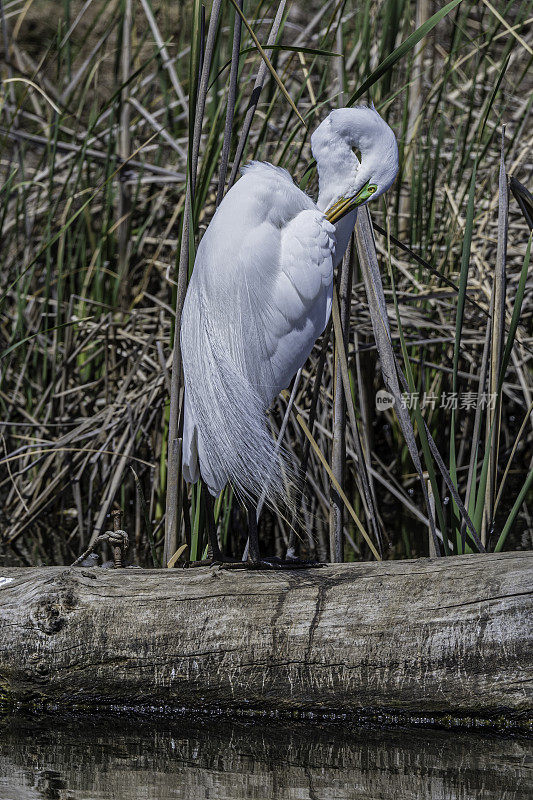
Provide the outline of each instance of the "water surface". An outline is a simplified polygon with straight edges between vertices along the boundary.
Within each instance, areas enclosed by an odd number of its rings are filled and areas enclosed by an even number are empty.
[[[175,716],[158,722],[144,718],[47,717],[5,718],[0,721],[0,800],[244,800],[434,800],[531,800],[533,794],[531,742],[521,738],[461,732],[371,727],[361,728],[311,721],[282,724]]]

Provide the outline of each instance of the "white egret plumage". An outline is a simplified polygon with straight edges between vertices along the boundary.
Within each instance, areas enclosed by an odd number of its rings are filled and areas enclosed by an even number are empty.
[[[201,477],[214,497],[230,482],[243,500],[254,500],[268,485],[267,498],[275,503],[284,495],[280,457],[267,426],[266,411],[279,392],[287,387],[297,370],[302,367],[327,323],[331,310],[334,268],[342,259],[355,223],[358,206],[388,190],[398,170],[398,152],[394,133],[373,107],[335,109],[312,134],[311,146],[319,174],[319,197],[316,203],[294,184],[289,172],[268,163],[252,162],[221,203],[200,242],[183,309],[181,329],[181,344],[185,386],[183,438],[183,469],[185,480],[194,483]],[[353,150],[361,152],[360,161]]]

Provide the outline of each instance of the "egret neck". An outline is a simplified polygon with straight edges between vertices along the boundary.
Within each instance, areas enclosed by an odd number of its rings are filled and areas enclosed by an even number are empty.
[[[317,163],[319,178],[319,194],[317,206],[336,227],[337,243],[334,262],[339,263],[344,253],[356,220],[357,208],[386,191],[392,184],[398,171],[398,150],[393,132],[373,107],[336,109],[325,119],[313,134],[311,141],[312,151]],[[361,153],[361,161],[357,158],[354,149]]]

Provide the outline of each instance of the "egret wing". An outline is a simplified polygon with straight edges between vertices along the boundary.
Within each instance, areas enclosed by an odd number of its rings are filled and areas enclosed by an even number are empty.
[[[325,329],[331,310],[333,275],[333,256],[335,248],[335,229],[316,208],[301,212],[290,221],[281,232],[281,243],[277,276],[270,303],[263,310],[263,326],[265,333],[265,341],[274,379],[271,400],[282,389],[287,387],[295,373],[307,360],[316,340]]]
[[[285,495],[279,460],[265,417],[265,410],[307,358],[317,337],[323,331],[331,310],[332,258],[335,231],[311,200],[293,184],[287,173],[267,165],[254,165],[230,191],[216,213],[200,243],[183,311],[181,337],[185,390],[185,406],[183,440],[183,468],[186,479],[194,482],[200,473],[214,495],[230,480],[241,497],[259,496],[266,485],[270,502]]]

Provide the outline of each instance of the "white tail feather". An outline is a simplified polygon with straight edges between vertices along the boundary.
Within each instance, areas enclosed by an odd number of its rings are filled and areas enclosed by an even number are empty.
[[[292,477],[294,471],[268,431],[264,398],[247,377],[246,360],[246,344],[237,329],[233,331],[231,354],[223,334],[209,331],[206,315],[202,314],[198,295],[193,291],[188,295],[183,314],[181,341],[186,390],[183,451],[184,457],[183,465],[185,478],[193,483],[201,475],[213,495],[217,495],[229,481],[241,499],[257,499],[266,491],[266,502],[270,505],[288,504],[284,489],[282,470]]]

